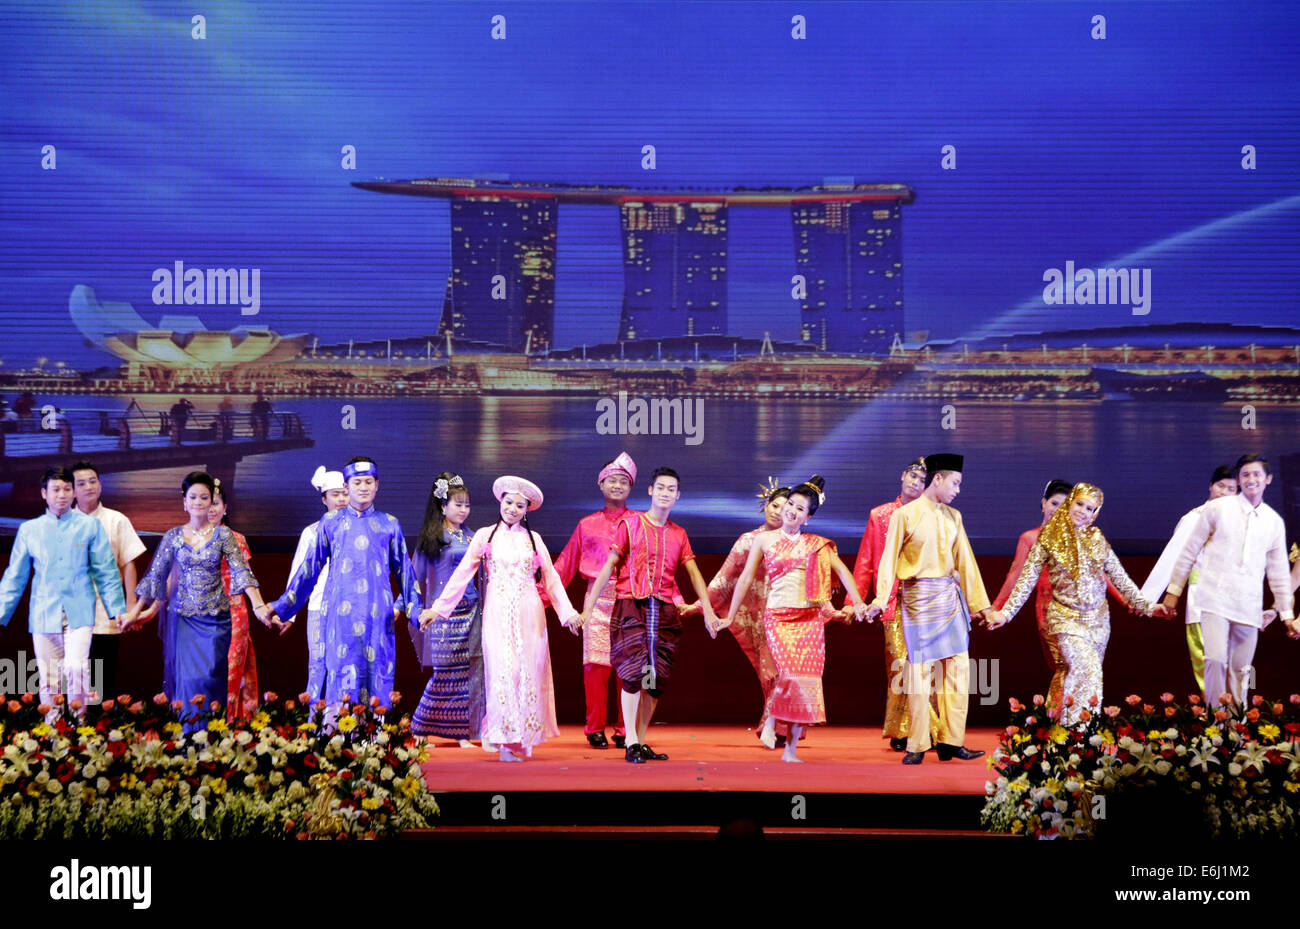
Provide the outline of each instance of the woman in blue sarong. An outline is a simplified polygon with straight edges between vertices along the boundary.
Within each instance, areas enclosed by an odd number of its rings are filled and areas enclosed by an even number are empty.
[[[417,735],[458,739],[463,748],[471,745],[470,739],[479,739],[485,708],[479,584],[472,580],[452,615],[422,633],[414,616],[410,621],[411,638],[422,665],[432,672],[413,717],[412,730]],[[470,513],[470,496],[460,476],[443,471],[434,482],[428,498],[425,519],[411,559],[425,602],[434,602],[466,552],[472,536],[462,528]],[[485,751],[496,751],[495,746],[483,745]]]
[[[124,631],[134,624],[152,619],[169,598],[168,581],[175,567],[175,586],[171,593],[167,627],[162,632],[167,697],[184,702],[182,716],[190,721],[213,701],[224,708],[227,692],[228,657],[232,632],[229,601],[222,575],[222,559],[226,559],[230,572],[230,596],[246,593],[255,610],[262,605],[257,581],[249,569],[234,535],[225,525],[215,525],[207,519],[215,487],[214,478],[203,472],[190,472],[182,483],[183,507],[190,521],[167,531],[157,547],[149,571],[136,588],[138,602],[121,624]],[[192,699],[202,696],[201,707],[194,706]]]

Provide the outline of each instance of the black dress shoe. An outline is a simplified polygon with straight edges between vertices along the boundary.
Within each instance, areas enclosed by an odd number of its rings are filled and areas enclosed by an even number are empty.
[[[775,738],[775,748],[779,749],[784,748],[787,744],[788,740],[786,736],[777,734]]]
[[[607,748],[609,744],[603,731],[596,733],[589,733],[585,736],[591,747],[601,749]]]
[[[615,747],[621,749],[625,748],[626,740],[624,735],[615,735],[612,740]]]
[[[971,760],[985,755],[984,750],[975,750],[969,749],[964,746],[953,746],[942,743],[937,743],[934,748],[938,757],[942,762],[954,758],[961,760]]]
[[[641,757],[646,761],[659,761],[668,760],[669,756],[667,754],[657,753],[647,744],[641,744],[639,747]]]
[[[635,743],[626,746],[625,753],[625,759],[628,763],[639,764],[643,764],[647,761],[643,756],[640,750],[641,746]]]
[[[902,764],[907,765],[918,765],[922,763],[925,752],[907,752],[902,759]]]
[[[891,738],[889,742],[891,750],[895,752],[905,752],[907,749],[907,738]]]

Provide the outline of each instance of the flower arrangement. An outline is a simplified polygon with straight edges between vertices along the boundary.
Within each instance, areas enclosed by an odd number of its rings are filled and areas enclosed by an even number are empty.
[[[411,734],[408,716],[389,723],[379,699],[343,707],[333,724],[326,724],[326,705],[305,695],[282,701],[270,691],[252,718],[228,723],[217,702],[203,712],[204,697],[195,696],[192,709],[161,694],[146,702],[122,696],[87,706],[82,720],[59,697],[52,713],[29,693],[13,699],[0,698],[0,838],[232,838],[257,837],[354,839],[392,837],[404,829],[428,826],[439,810],[422,776],[423,742]]]
[[[988,829],[1045,838],[1087,838],[1105,829],[1106,799],[1127,795],[1160,796],[1201,813],[1207,834],[1217,837],[1300,837],[1300,695],[1292,694],[1286,704],[1254,696],[1249,706],[1208,707],[1198,695],[1189,696],[1185,704],[1164,692],[1156,705],[1132,694],[1125,699],[1127,707],[1101,706],[1094,696],[1080,713],[1080,723],[1068,728],[1059,723],[1059,710],[1048,707],[1040,694],[1027,706],[1011,698],[1012,718],[989,764],[997,776],[988,782],[982,820]]]

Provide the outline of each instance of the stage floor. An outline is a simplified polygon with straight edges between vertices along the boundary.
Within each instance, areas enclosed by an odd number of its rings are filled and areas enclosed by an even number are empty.
[[[629,765],[620,749],[591,749],[578,726],[561,727],[562,736],[536,748],[532,759],[521,763],[502,763],[478,747],[460,748],[454,741],[431,741],[428,761],[423,766],[430,789],[438,793],[611,791],[615,792],[682,791],[983,796],[988,773],[987,761],[997,744],[998,729],[968,730],[966,746],[989,753],[978,760],[941,762],[931,751],[920,766],[902,766],[901,755],[890,750],[878,727],[815,727],[798,751],[805,764],[782,763],[780,751],[769,751],[759,743],[753,730],[730,726],[698,726],[654,725],[648,741],[656,751],[670,755],[669,761]]]

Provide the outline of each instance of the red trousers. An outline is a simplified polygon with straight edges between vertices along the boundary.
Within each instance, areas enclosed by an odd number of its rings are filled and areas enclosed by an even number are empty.
[[[583,665],[586,712],[584,734],[592,734],[604,731],[606,726],[609,685],[613,671],[612,666],[588,663]],[[625,735],[620,712],[616,716],[614,735],[619,736]]]

